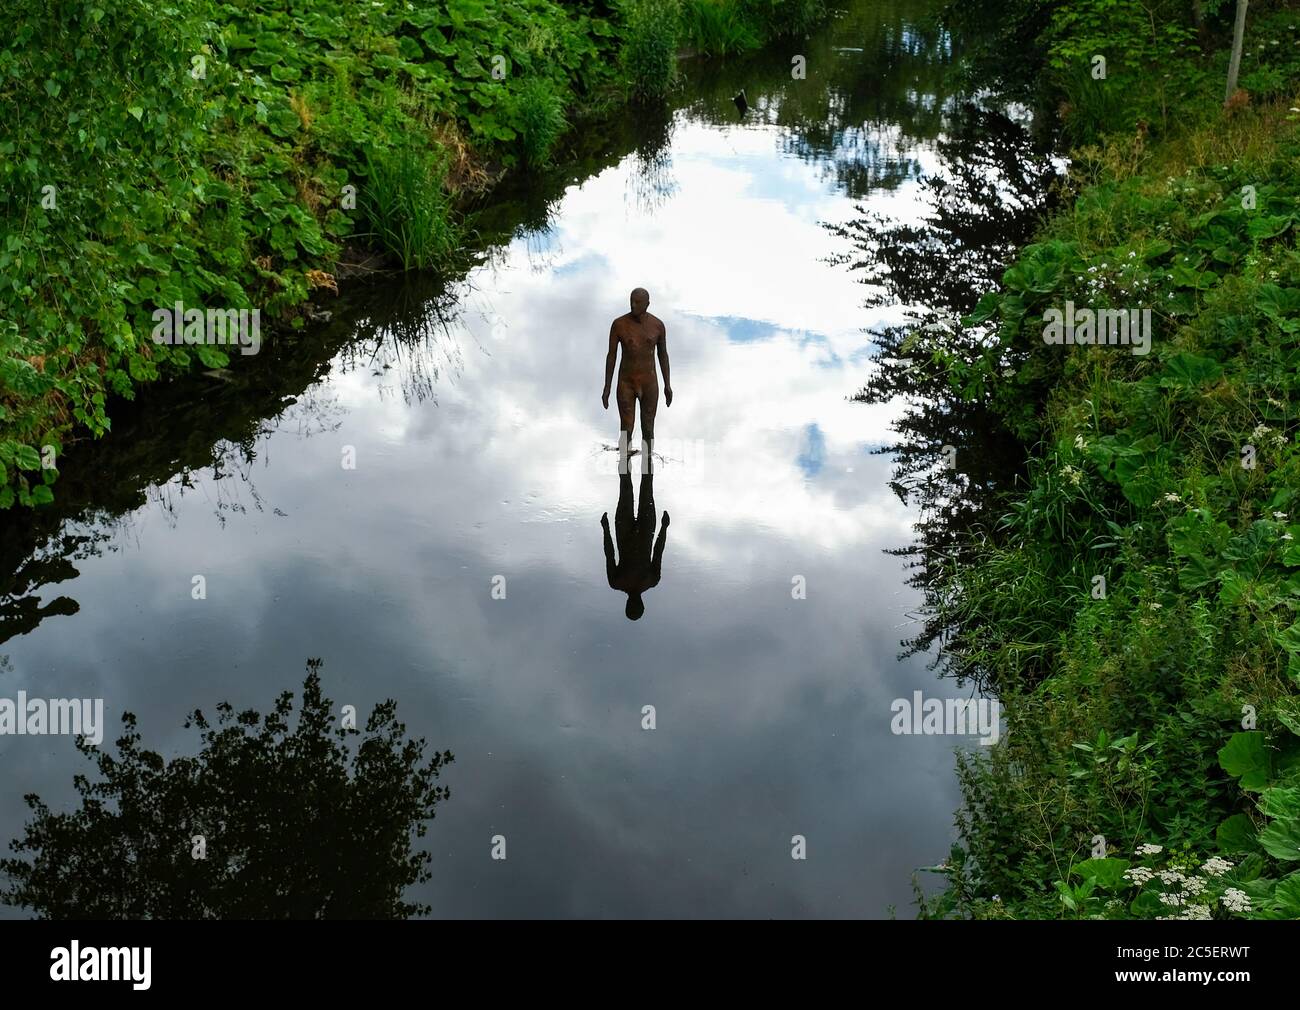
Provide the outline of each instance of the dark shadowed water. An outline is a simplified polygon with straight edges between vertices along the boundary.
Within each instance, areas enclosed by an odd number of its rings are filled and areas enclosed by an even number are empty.
[[[568,167],[482,214],[483,260],[457,281],[396,280],[353,289],[328,324],[269,345],[226,377],[202,377],[124,410],[112,438],[69,458],[54,512],[5,529],[0,696],[103,697],[113,736],[122,709],[135,712],[146,744],[168,756],[194,749],[184,714],[223,701],[264,710],[281,690],[301,688],[305,658],[320,656],[325,694],[362,712],[391,696],[410,732],[456,755],[442,778],[452,791],[428,831],[434,878],[411,896],[443,916],[877,916],[910,913],[912,870],[947,855],[958,798],[951,751],[971,740],[890,733],[893,699],[970,695],[928,670],[926,655],[897,659],[920,598],[891,549],[910,542],[916,514],[890,490],[892,429],[902,404],[852,401],[869,376],[870,330],[902,321],[903,304],[866,306],[860,274],[828,260],[846,254],[846,240],[826,227],[874,215],[918,227],[933,199],[921,176],[952,170],[937,148],[963,114],[943,83],[950,42],[923,23],[926,3],[860,4],[807,44],[707,71],[693,67],[670,116],[631,115],[605,135],[580,137]],[[667,326],[675,402],[659,411],[654,484],[617,475],[617,413],[600,405],[607,332],[637,285]],[[0,737],[0,837],[21,835],[28,791],[57,808],[73,804],[72,775],[86,766],[67,737]],[[625,617],[626,595],[610,587],[601,518],[607,513],[620,565],[663,551],[639,621]],[[618,509],[642,508],[652,492],[654,529],[619,530]],[[807,80],[790,79],[793,54],[807,55]],[[751,109],[742,119],[730,97],[744,86]],[[491,859],[495,835],[506,837],[507,859]],[[792,859],[793,836],[806,839],[806,859]],[[206,599],[191,598],[194,576],[206,579]]]

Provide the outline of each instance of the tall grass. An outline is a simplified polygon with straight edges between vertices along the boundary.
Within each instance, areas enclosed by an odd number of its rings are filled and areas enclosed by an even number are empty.
[[[826,20],[830,11],[825,0],[736,0],[734,6],[738,7],[742,17],[757,33],[761,39],[766,40],[804,36]]]
[[[407,140],[396,146],[367,155],[367,177],[361,191],[360,203],[376,243],[395,255],[405,269],[424,269],[432,266],[457,246],[461,232],[453,219],[449,196],[445,188],[446,167],[443,154],[414,140]]]
[[[1123,121],[1126,111],[1126,87],[1121,80],[1094,79],[1088,66],[1075,66],[1071,70],[1058,72],[1055,78],[1055,85],[1065,97],[1063,109],[1062,124],[1068,140],[1075,145],[1089,144],[1098,141],[1105,130],[1113,130]]]
[[[555,144],[568,126],[564,111],[564,101],[547,78],[530,78],[524,82],[516,97],[514,110],[515,128],[519,136],[523,161],[531,169],[546,163]]]
[[[757,28],[746,16],[735,0],[685,0],[681,11],[682,39],[701,54],[723,56],[754,50],[761,45],[762,39]]]
[[[679,0],[630,0],[625,7],[627,26],[621,57],[622,69],[633,98],[643,102],[661,101],[669,92],[676,79],[676,52],[680,27],[681,9]]]

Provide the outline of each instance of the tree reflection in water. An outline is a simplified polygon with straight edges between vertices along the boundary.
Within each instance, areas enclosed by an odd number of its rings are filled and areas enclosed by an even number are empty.
[[[982,293],[993,289],[1017,249],[1031,241],[1043,213],[1052,203],[1056,167],[1027,130],[1003,112],[967,102],[956,104],[936,147],[942,167],[921,182],[928,199],[928,214],[917,224],[899,223],[859,207],[860,216],[850,222],[825,226],[853,248],[832,260],[862,273],[869,307],[908,306],[909,322],[873,333],[872,375],[854,399],[870,403],[904,402],[907,406],[896,426],[897,441],[878,450],[896,458],[891,486],[903,501],[918,505],[917,538],[912,544],[890,552],[907,559],[909,582],[924,595],[918,634],[903,641],[903,658],[927,651],[937,643],[950,646],[962,633],[949,618],[952,569],[962,563],[974,532],[992,530],[1000,493],[1021,474],[1025,450],[993,407],[990,390],[955,388],[949,362],[972,359],[998,344],[992,327],[961,326],[960,316],[971,311]],[[962,680],[969,677],[987,686],[986,672],[962,666],[956,649],[938,652],[934,663]],[[1014,374],[1024,354],[1013,348],[1000,349],[1005,374]]]
[[[291,724],[293,693],[283,692],[268,715],[218,704],[216,726],[195,710],[184,725],[198,729],[202,746],[194,757],[165,758],[144,748],[134,715],[125,713],[115,756],[106,744],[97,750],[78,737],[77,748],[97,766],[98,781],[79,775],[73,779],[82,807],[69,813],[54,813],[36,794],[25,797],[34,815],[23,838],[10,843],[18,857],[0,860],[9,882],[0,895],[6,903],[57,919],[398,918],[429,913],[430,907],[403,900],[405,889],[430,879],[430,853],[412,848],[450,790],[435,783],[451,752],[425,754],[424,739],[408,739],[392,699],[376,706],[361,729],[346,728],[321,689],[319,660],[309,660],[296,724]]]

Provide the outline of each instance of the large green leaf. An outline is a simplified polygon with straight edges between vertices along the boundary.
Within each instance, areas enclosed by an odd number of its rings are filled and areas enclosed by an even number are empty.
[[[1300,288],[1283,288],[1274,284],[1265,284],[1260,287],[1256,297],[1256,307],[1274,319],[1300,314]]]
[[[1276,216],[1262,216],[1253,218],[1250,222],[1247,229],[1250,236],[1257,239],[1276,237],[1284,232],[1290,227],[1291,219],[1289,215],[1280,215]]]
[[[1297,620],[1277,636],[1276,643],[1294,656],[1300,655],[1300,620]]]
[[[1300,818],[1270,822],[1259,834],[1258,839],[1262,848],[1275,858],[1286,861],[1300,861]]]
[[[1260,810],[1270,819],[1287,819],[1300,821],[1300,786],[1273,786],[1262,791],[1260,798]]]
[[[1213,521],[1211,514],[1207,509],[1196,509],[1174,517],[1167,523],[1166,536],[1171,550],[1180,557],[1215,555],[1221,553],[1231,537],[1231,531],[1227,524]]]
[[[1110,890],[1114,890],[1126,885],[1123,874],[1131,865],[1128,860],[1116,858],[1098,858],[1085,860],[1073,868],[1084,878],[1094,880],[1098,886]]]
[[[1270,764],[1263,731],[1246,731],[1234,733],[1227,744],[1218,751],[1218,760],[1221,768],[1234,777],[1239,778],[1241,787],[1250,791],[1259,791],[1267,785]]]
[[[1281,913],[1283,918],[1291,920],[1300,919],[1300,871],[1296,871],[1279,881],[1274,889],[1273,895],[1277,910]]]
[[[14,463],[18,468],[26,470],[36,470],[40,468],[41,464],[40,456],[36,449],[30,446],[18,444],[14,452]]]
[[[1160,378],[1160,385],[1166,387],[1193,388],[1221,378],[1223,368],[1213,359],[1183,352],[1174,355],[1166,361],[1164,370]]]
[[[1247,815],[1239,813],[1231,816],[1219,825],[1216,831],[1216,842],[1220,852],[1233,853],[1255,850],[1258,846],[1254,825]]]
[[[1300,699],[1294,698],[1287,698],[1278,704],[1275,714],[1285,727],[1298,737],[1300,737]]]

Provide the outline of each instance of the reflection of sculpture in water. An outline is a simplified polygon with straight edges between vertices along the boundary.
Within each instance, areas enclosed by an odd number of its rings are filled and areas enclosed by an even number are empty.
[[[630,621],[639,619],[646,609],[640,595],[659,584],[667,530],[670,521],[668,513],[664,513],[657,541],[655,537],[655,509],[653,497],[653,474],[642,474],[638,496],[639,507],[634,517],[634,510],[631,475],[625,473],[620,476],[620,491],[615,520],[615,532],[620,560],[615,561],[614,543],[611,539],[607,512],[602,517],[607,576],[610,587],[629,594],[625,612]]]

